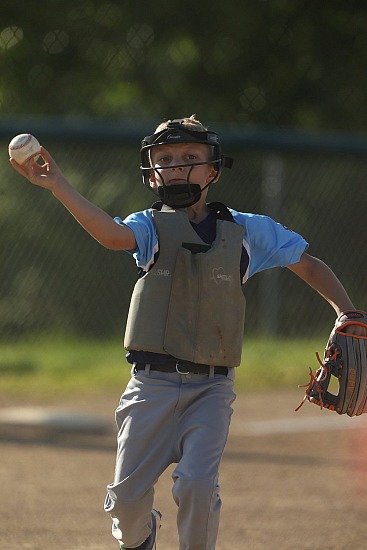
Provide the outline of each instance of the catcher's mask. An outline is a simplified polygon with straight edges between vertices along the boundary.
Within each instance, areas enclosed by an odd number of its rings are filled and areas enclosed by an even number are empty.
[[[190,130],[185,127],[183,119],[175,119],[169,122],[166,129],[144,138],[141,145],[141,166],[143,183],[165,204],[173,208],[185,208],[194,204],[199,201],[202,191],[205,189],[219,177],[222,167],[231,167],[233,163],[232,158],[221,155],[220,139],[217,133],[209,131],[204,131]],[[170,165],[169,168],[177,168],[191,166],[188,173],[186,183],[172,185],[166,184],[161,172],[164,169],[152,167],[150,160],[150,150],[156,146],[167,144],[177,144],[180,143],[199,143],[211,146],[212,154],[210,160],[203,162],[197,162],[174,165]],[[206,186],[202,188],[197,184],[190,182],[190,176],[194,166],[202,165],[207,164],[212,165],[216,173]],[[151,187],[149,178],[153,170],[161,183],[155,190]]]

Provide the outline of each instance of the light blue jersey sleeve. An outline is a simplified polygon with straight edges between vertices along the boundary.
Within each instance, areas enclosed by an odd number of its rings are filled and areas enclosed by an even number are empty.
[[[249,255],[249,277],[264,270],[276,267],[284,267],[298,262],[302,254],[308,247],[308,243],[304,240],[302,236],[270,218],[266,216],[256,214],[242,213],[229,209],[236,223],[244,226],[245,230],[244,245]]]
[[[126,225],[131,228],[134,234],[137,245],[137,249],[129,251],[133,256],[138,267],[142,267],[146,272],[150,266],[154,261],[154,256],[158,249],[158,243],[155,225],[153,219],[152,214],[150,210],[145,210],[131,214],[123,220],[118,217],[114,218],[117,223]]]
[[[244,226],[245,230],[243,245],[246,249],[249,257],[249,267],[246,279],[264,270],[276,267],[284,267],[299,261],[302,254],[307,248],[308,244],[302,236],[270,218],[262,215],[238,212],[229,208],[235,222]],[[130,215],[123,220],[118,217],[114,218],[117,223],[124,224],[131,228],[134,234],[137,245],[137,249],[129,251],[133,256],[138,266],[147,271],[154,262],[154,257],[159,248],[156,230],[151,211],[145,210]]]

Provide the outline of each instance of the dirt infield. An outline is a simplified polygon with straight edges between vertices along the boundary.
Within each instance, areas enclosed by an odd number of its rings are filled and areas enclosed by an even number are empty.
[[[297,414],[293,411],[301,396],[297,389],[290,392],[241,395],[237,398],[230,437],[222,463],[220,480],[223,506],[217,550],[304,550],[308,549],[361,550],[367,548],[367,418],[349,419],[307,404]],[[0,550],[100,550],[115,549],[116,545],[110,534],[110,522],[103,510],[105,487],[112,477],[115,457],[115,437],[113,433],[99,434],[75,434],[30,430],[3,430],[0,425],[1,460],[0,465],[1,496],[0,503]],[[171,471],[167,471],[156,485],[156,505],[164,514],[158,544],[159,550],[178,550],[175,523],[175,507],[171,495]],[[117,395],[65,401],[53,405],[64,409],[93,414],[113,422],[113,411],[118,399]],[[0,395],[0,409],[20,404]],[[21,406],[41,403],[23,402]]]

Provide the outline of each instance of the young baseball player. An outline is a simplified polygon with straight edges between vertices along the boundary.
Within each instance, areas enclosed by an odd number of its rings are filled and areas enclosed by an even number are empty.
[[[307,243],[300,235],[267,217],[239,212],[220,203],[208,203],[207,196],[209,187],[217,182],[224,167],[230,167],[232,160],[222,155],[219,136],[206,128],[193,117],[165,122],[142,141],[141,167],[144,184],[156,194],[158,201],[149,209],[129,215],[126,219],[112,218],[83,197],[71,186],[46,150],[42,149],[44,164],[18,165],[12,160],[13,167],[32,183],[50,190],[92,236],[108,249],[128,251],[134,258],[140,274],[130,304],[125,337],[128,361],[132,364],[131,378],[117,408],[118,446],[114,480],[108,485],[105,509],[112,517],[112,533],[121,548],[155,549],[161,514],[154,507],[154,484],[169,465],[174,464],[172,494],[177,506],[177,521],[180,550],[215,550],[221,504],[218,480],[218,470],[227,439],[234,399],[233,384],[236,367],[240,364],[245,310],[244,285],[248,278],[263,270],[278,266],[287,267],[317,291],[332,307],[337,315],[354,307],[344,288],[332,271],[321,261],[306,253]]]

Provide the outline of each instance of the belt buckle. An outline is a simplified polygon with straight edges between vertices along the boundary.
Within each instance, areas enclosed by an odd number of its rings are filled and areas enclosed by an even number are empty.
[[[179,366],[179,361],[176,361],[176,366],[175,364],[176,372],[182,375],[186,375],[190,374],[190,371],[184,372],[180,371]]]

